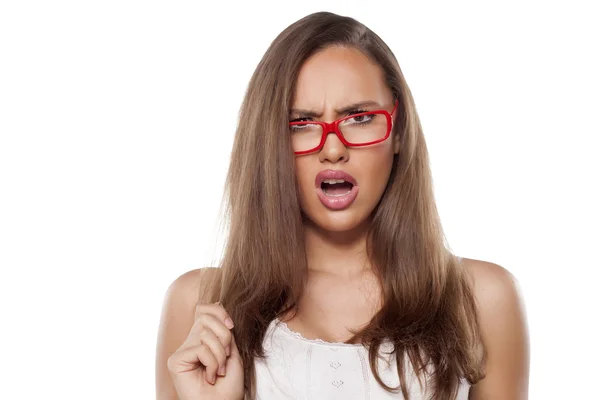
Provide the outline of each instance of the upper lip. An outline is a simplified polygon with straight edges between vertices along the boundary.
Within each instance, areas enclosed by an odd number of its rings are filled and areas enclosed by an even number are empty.
[[[354,177],[348,173],[342,170],[333,170],[329,169],[325,170],[319,172],[316,177],[315,182],[316,188],[320,188],[323,181],[327,179],[342,179],[356,186],[357,183]]]

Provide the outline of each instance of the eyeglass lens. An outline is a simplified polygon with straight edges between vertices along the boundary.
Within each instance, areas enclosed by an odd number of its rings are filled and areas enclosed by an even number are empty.
[[[388,123],[385,115],[381,114],[368,114],[359,116],[346,118],[340,122],[339,127],[340,132],[347,142],[358,145],[380,140],[386,136],[388,127]],[[320,143],[323,133],[321,125],[309,122],[290,126],[293,151],[306,151],[317,147]]]

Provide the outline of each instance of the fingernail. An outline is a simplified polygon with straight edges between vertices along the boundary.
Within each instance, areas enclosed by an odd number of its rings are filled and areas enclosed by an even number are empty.
[[[229,356],[231,355],[230,345],[227,345],[226,348],[226,355]]]
[[[225,322],[225,325],[230,329],[232,329],[234,327],[233,320],[232,322],[231,318],[227,317],[224,322]]]
[[[218,301],[214,304],[219,305],[220,305],[220,302]]]
[[[220,367],[219,366],[218,375],[223,376],[225,376],[225,367],[224,365]]]

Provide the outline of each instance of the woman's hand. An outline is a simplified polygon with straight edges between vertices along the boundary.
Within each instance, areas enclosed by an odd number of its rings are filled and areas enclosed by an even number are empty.
[[[244,378],[242,361],[232,333],[233,324],[226,310],[219,303],[214,304],[200,304],[196,305],[195,321],[187,338],[177,351],[169,357],[167,365],[180,400],[244,400]]]

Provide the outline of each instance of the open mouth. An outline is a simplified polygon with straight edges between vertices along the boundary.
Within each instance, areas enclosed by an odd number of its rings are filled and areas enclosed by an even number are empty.
[[[358,195],[359,188],[355,179],[352,175],[342,170],[335,170],[328,169],[319,172],[315,179],[316,195],[325,207],[333,211],[343,210],[351,206],[356,199]]]
[[[321,184],[321,188],[323,192],[326,196],[337,197],[344,196],[350,193],[354,185],[350,182],[343,179],[324,179]]]

